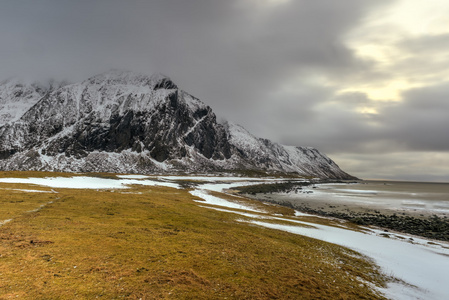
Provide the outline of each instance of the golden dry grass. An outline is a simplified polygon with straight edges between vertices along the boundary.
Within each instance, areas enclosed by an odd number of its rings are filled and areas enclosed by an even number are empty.
[[[106,191],[53,189],[59,193],[11,193],[10,188],[38,189],[27,185],[0,184],[0,220],[14,219],[0,228],[0,299],[12,299],[18,297],[24,299],[124,299],[345,299],[382,299],[364,281],[381,285],[384,280],[373,265],[352,251],[335,245],[288,233],[237,222],[237,215],[199,207],[187,191],[160,187],[137,187],[124,191]],[[17,173],[2,173],[1,177],[16,177]],[[39,211],[30,212],[43,206]]]

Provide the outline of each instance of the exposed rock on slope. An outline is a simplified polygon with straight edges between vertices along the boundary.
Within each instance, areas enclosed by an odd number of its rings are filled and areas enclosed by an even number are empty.
[[[3,106],[33,98],[26,111],[19,110],[21,117],[10,117],[8,122],[0,123],[0,168],[4,170],[44,170],[57,171],[142,173],[163,172],[194,172],[245,169],[290,172],[325,178],[350,178],[351,176],[342,171],[335,163],[317,150],[312,148],[285,146],[255,137],[238,125],[217,123],[216,118],[210,107],[177,87],[168,77],[158,74],[151,76],[119,71],[112,71],[89,78],[83,82],[64,86],[49,92],[37,90],[25,93],[25,100],[20,99],[20,93],[12,93],[16,97],[6,96],[1,99]]]

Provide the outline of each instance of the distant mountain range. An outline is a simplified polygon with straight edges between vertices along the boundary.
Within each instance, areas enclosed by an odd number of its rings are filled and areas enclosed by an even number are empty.
[[[113,70],[74,84],[54,83],[46,85],[9,80],[0,83],[0,170],[31,170],[77,172],[151,173],[181,173],[248,170],[289,173],[325,178],[348,179],[353,177],[343,171],[329,158],[314,148],[285,146],[254,136],[241,126],[229,123],[219,123],[210,107],[181,89],[168,77],[158,74],[150,76],[129,72]]]

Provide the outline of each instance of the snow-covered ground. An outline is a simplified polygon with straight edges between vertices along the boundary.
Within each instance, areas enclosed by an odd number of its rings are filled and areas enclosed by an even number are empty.
[[[144,175],[139,175],[133,174],[131,175],[116,175],[117,177],[125,179],[145,179],[150,178],[150,176]]]
[[[206,190],[203,190],[197,189],[190,192],[191,194],[204,200],[208,204],[236,209],[237,209],[260,212],[260,210],[255,209],[248,206],[228,201],[218,197],[208,194]],[[197,201],[200,202],[204,202],[202,201]]]
[[[129,185],[162,186],[175,188],[179,188],[178,184],[171,182],[165,182],[147,179],[141,179],[147,177],[136,177],[136,175],[130,175],[133,177],[122,177],[125,178],[135,178],[133,179],[113,179],[85,176],[63,177],[28,178],[0,178],[0,182],[7,183],[19,183],[32,184],[56,188],[92,189],[125,189],[129,188]]]
[[[209,191],[221,191],[233,187],[253,184],[257,181],[270,181],[267,179],[263,180],[250,178],[228,177],[201,177],[163,176],[154,178],[146,176],[134,175],[121,175],[119,179],[111,179],[83,176],[65,177],[29,178],[0,178],[0,182],[35,184],[55,188],[122,189],[127,188],[131,185],[150,185],[180,188],[176,180],[196,180],[207,181],[208,183],[198,185],[190,194],[205,200],[198,202],[213,205],[216,209],[238,214],[247,217],[243,222],[248,222],[257,225],[311,237],[350,248],[373,259],[383,272],[402,281],[392,282],[382,292],[391,299],[449,299],[449,244],[443,242],[429,243],[430,241],[423,238],[412,237],[404,234],[400,234],[401,238],[396,239],[383,237],[380,230],[368,230],[364,233],[351,230],[301,221],[303,214],[298,213],[298,220],[285,219],[277,216],[260,215],[257,209],[223,199],[209,194]],[[263,218],[268,218],[292,222],[291,225],[279,224],[264,222]],[[250,212],[234,211],[229,209],[236,209],[245,210]]]

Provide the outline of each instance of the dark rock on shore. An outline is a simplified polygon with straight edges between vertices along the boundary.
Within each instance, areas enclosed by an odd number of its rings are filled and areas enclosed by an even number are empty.
[[[279,199],[260,197],[255,193],[250,193],[247,188],[243,188],[245,195],[257,200],[276,204],[292,208],[299,211],[306,213],[328,217],[332,217],[349,221],[359,225],[368,226],[370,225],[392,230],[424,237],[437,240],[445,241],[449,241],[449,219],[445,217],[441,217],[434,215],[427,217],[421,217],[405,216],[394,214],[384,214],[376,211],[373,213],[364,212],[364,213],[352,211],[343,212],[335,210],[314,209],[304,204],[296,204],[289,201]]]
[[[310,182],[287,181],[289,182],[284,182],[268,184],[260,184],[247,186],[237,187],[234,189],[239,191],[239,193],[245,194],[249,194],[254,195],[262,193],[263,194],[271,193],[288,192],[294,191],[298,190],[302,188],[302,186],[306,186],[310,185]]]

